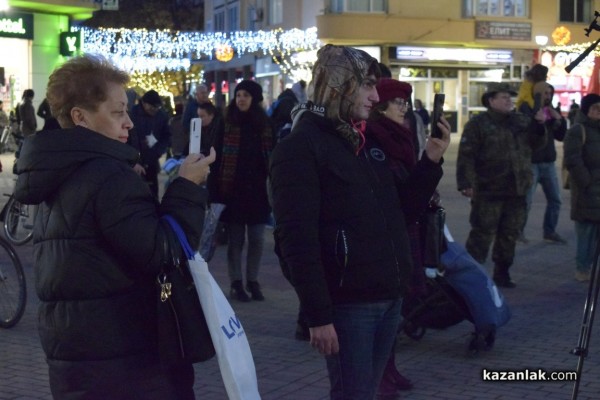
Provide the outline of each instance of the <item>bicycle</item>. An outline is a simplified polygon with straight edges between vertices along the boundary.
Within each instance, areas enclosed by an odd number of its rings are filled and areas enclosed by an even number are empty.
[[[4,222],[3,226],[6,239],[12,244],[17,246],[25,244],[32,238],[34,222],[38,207],[35,205],[29,205],[20,203],[13,195],[8,195],[9,199],[4,209]]]
[[[7,240],[0,236],[0,328],[8,328],[12,327],[19,322],[24,313],[27,299],[26,292],[26,283],[25,274],[20,260],[16,252]]]

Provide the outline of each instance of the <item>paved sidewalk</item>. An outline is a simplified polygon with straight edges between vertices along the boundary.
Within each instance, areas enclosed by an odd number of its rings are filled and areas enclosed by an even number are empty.
[[[513,315],[511,321],[499,330],[494,350],[472,357],[466,357],[465,346],[473,325],[466,321],[442,331],[428,331],[419,342],[402,335],[398,340],[396,360],[400,370],[415,383],[415,389],[404,393],[402,398],[419,400],[434,399],[478,400],[485,399],[570,399],[574,383],[539,381],[522,382],[508,381],[498,382],[482,381],[482,370],[517,370],[575,371],[578,359],[569,353],[579,338],[583,308],[588,286],[573,280],[575,244],[573,223],[569,218],[569,192],[563,192],[563,203],[558,232],[569,240],[568,246],[543,243],[541,225],[545,203],[540,189],[535,197],[526,233],[531,241],[528,245],[519,244],[512,273],[518,288],[503,291]],[[294,340],[295,319],[298,305],[295,293],[282,276],[274,253],[272,235],[269,229],[260,277],[266,298],[265,302],[232,303],[247,333],[255,360],[260,391],[263,399],[317,400],[328,398],[328,383],[323,359],[307,343]],[[32,285],[31,244],[18,248],[28,275],[29,301],[24,319],[14,328],[0,331],[0,399],[50,399],[45,360],[39,344],[35,323],[36,300]],[[455,136],[444,165],[445,174],[440,190],[447,213],[447,224],[456,240],[463,244],[468,233],[469,202],[455,190],[455,164],[458,138]],[[590,356],[585,360],[579,399],[600,399],[600,361],[600,343],[596,338],[600,332],[593,332],[590,344]],[[227,399],[215,359],[196,365],[196,391],[198,399],[213,400]],[[212,272],[227,294],[226,248],[220,246],[209,266]],[[0,192],[10,192],[12,187],[11,157],[3,154],[0,158],[6,172],[0,173]]]

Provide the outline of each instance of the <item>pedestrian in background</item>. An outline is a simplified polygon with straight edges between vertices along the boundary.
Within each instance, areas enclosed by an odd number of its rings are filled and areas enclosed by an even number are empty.
[[[580,111],[575,120],[575,124],[568,130],[564,140],[564,163],[569,172],[569,176],[571,192],[571,219],[575,222],[576,244],[576,266],[575,279],[582,282],[590,281],[590,272],[600,233],[600,170],[600,96],[596,94],[588,94],[582,98]]]
[[[126,86],[129,76],[101,57],[85,55],[70,59],[50,75],[47,90],[48,101],[62,128],[26,138],[19,159],[14,197],[24,204],[39,204],[39,215],[45,218],[36,218],[33,236],[33,255],[35,286],[39,298],[38,329],[47,364],[51,392],[54,399],[193,399],[194,370],[190,363],[167,368],[160,365],[157,342],[157,277],[164,264],[165,234],[160,227],[159,218],[166,214],[173,216],[183,228],[190,244],[197,244],[201,234],[207,194],[200,184],[204,182],[215,154],[203,159],[196,155],[189,156],[181,166],[178,178],[169,186],[160,205],[131,167],[137,156],[136,150],[125,144],[132,124],[127,112]]]
[[[546,200],[546,205],[543,222],[543,239],[547,242],[557,244],[567,244],[566,240],[556,232],[561,207],[560,186],[555,163],[557,156],[555,140],[562,142],[566,133],[567,125],[565,118],[551,105],[554,94],[554,88],[546,82],[541,82],[535,85],[534,90],[540,97],[544,119],[548,134],[546,144],[541,148],[532,152],[532,165],[533,183],[527,194],[527,210],[523,227],[521,231],[519,240],[528,243],[524,232],[532,202],[539,183],[542,187]],[[533,118],[535,111],[531,104],[523,102],[519,108],[520,112]]]
[[[274,143],[270,124],[268,117],[261,104],[263,100],[262,87],[252,80],[243,80],[236,86],[233,97],[226,110],[224,130],[220,136],[216,136],[214,140],[217,157],[209,182],[209,189],[211,202],[226,204],[220,220],[227,224],[228,240],[227,258],[229,279],[231,284],[230,294],[233,299],[244,302],[252,300],[263,301],[264,297],[258,279],[264,244],[264,230],[271,211],[267,195],[266,185],[269,159]],[[246,262],[246,285],[243,284],[242,255],[246,235],[248,239]]]
[[[420,116],[423,123],[425,127],[426,131],[429,131],[430,117],[428,110],[424,107],[422,101],[419,99],[415,99],[414,104],[414,112]]]
[[[35,110],[32,103],[35,92],[31,89],[26,89],[23,93],[21,102],[17,106],[18,113],[18,117],[20,122],[20,128],[21,134],[25,137],[36,133],[37,127],[37,122]]]
[[[309,102],[295,109],[293,132],[274,149],[270,170],[273,205],[276,223],[275,236],[276,250],[283,268],[297,293],[309,327],[311,345],[325,356],[329,375],[331,399],[373,400],[396,336],[401,314],[401,299],[407,288],[412,265],[405,217],[385,151],[365,141],[364,128],[369,112],[379,99],[375,85],[380,73],[377,60],[360,50],[349,47],[326,45],[319,50],[308,92]],[[441,170],[439,163],[442,151],[438,151],[426,165],[433,170]]]
[[[190,122],[192,118],[196,118],[197,114],[198,106],[203,103],[209,102],[209,90],[207,85],[200,83],[199,82],[196,86],[193,97],[190,95],[184,109],[182,122],[185,134],[189,136],[190,130]]]
[[[470,231],[466,244],[466,249],[479,263],[484,264],[493,240],[492,259],[494,263],[493,279],[498,287],[513,288],[517,285],[512,280],[508,269],[513,265],[516,241],[524,222],[527,207],[526,196],[532,184],[531,159],[532,151],[544,145],[546,138],[544,123],[546,117],[540,108],[533,118],[514,111],[512,97],[518,94],[505,83],[490,83],[486,91],[482,96],[482,103],[488,110],[469,119],[464,128],[459,147],[456,174],[458,190],[465,196],[471,199]]]
[[[46,97],[44,100],[40,104],[37,111],[37,115],[44,120],[44,124],[41,130],[61,129],[57,119],[53,117]]]
[[[438,157],[439,145],[445,150],[449,142],[449,126],[442,125],[447,135],[444,140],[434,139],[427,141],[422,159],[418,150],[418,141],[415,133],[404,123],[408,110],[412,89],[410,84],[389,78],[381,78],[376,86],[379,97],[379,101],[371,111],[365,134],[368,144],[371,140],[375,147],[381,149],[385,154],[389,167],[393,172],[401,203],[406,206],[412,202],[423,206],[420,214],[417,209],[405,214],[413,266],[409,287],[409,293],[416,295],[425,284],[424,267],[421,230],[418,222],[429,200],[423,197],[432,195],[442,176],[442,168],[430,168],[430,162],[438,163],[442,160],[432,157]],[[399,390],[409,390],[413,384],[397,370],[395,363],[395,353],[392,349],[378,391],[378,399],[395,399]]]
[[[159,159],[165,154],[170,144],[171,136],[168,123],[169,119],[168,115],[162,108],[162,101],[158,93],[154,90],[148,90],[140,99],[139,103],[132,107],[131,118],[134,124],[134,126],[129,136],[128,143],[140,152],[140,161],[134,166],[134,170],[147,182],[152,192],[158,200],[159,193],[158,180],[158,176],[160,169]]]

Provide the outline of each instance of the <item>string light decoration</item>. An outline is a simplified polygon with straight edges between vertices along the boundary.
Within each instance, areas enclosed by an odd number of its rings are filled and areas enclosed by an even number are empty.
[[[217,49],[227,46],[231,47],[238,58],[248,53],[260,53],[281,59],[287,59],[295,52],[315,50],[322,45],[317,37],[317,27],[304,30],[296,29],[286,30],[278,29],[267,31],[203,32],[185,32],[165,30],[150,31],[145,29],[124,29],[104,28],[96,29],[80,26],[72,29],[83,33],[82,52],[103,54],[120,67],[130,72],[135,71],[147,72],[185,69],[189,68],[192,60],[212,60],[215,56]]]

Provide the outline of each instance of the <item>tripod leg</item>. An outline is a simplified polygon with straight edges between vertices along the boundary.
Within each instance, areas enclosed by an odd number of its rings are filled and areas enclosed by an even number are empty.
[[[600,239],[596,244],[596,248],[594,254],[588,291],[584,308],[580,335],[577,347],[570,352],[579,357],[576,372],[576,382],[575,380],[572,396],[572,400],[576,400],[578,395],[579,388],[584,361],[588,353],[588,348],[591,335],[596,305],[599,296],[600,288],[600,268],[598,264],[600,263]]]

